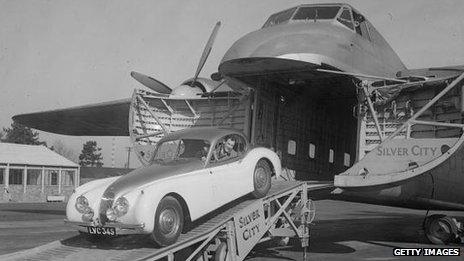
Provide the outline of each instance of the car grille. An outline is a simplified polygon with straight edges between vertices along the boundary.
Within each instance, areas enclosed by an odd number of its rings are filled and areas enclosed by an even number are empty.
[[[102,197],[99,210],[100,221],[102,225],[109,221],[106,215],[106,211],[110,208],[111,208],[114,200],[115,194],[110,191],[105,191]]]

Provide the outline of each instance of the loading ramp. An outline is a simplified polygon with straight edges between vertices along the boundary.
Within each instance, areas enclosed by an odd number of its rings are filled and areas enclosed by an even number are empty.
[[[201,219],[200,222],[195,222],[193,227],[186,233],[181,235],[177,243],[167,247],[158,249],[152,247],[146,240],[140,239],[134,241],[128,240],[132,237],[120,237],[108,240],[110,242],[91,243],[79,237],[54,242],[28,250],[0,256],[0,260],[83,260],[87,261],[96,260],[197,260],[243,260],[258,242],[276,237],[288,236],[300,238],[304,250],[309,246],[310,224],[314,218],[315,211],[314,206],[308,196],[308,192],[332,187],[332,183],[322,182],[273,181],[271,189],[266,197],[261,199],[252,199],[245,197],[233,202]]]

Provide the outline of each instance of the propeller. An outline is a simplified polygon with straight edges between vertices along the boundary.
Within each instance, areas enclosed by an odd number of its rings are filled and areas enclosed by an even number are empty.
[[[131,76],[136,80],[143,85],[156,92],[163,95],[170,95],[173,91],[173,89],[169,87],[165,84],[149,76],[133,71],[132,70]],[[196,70],[193,78],[191,82],[190,87],[194,87],[200,73],[211,51],[217,34],[221,24],[219,20],[214,27],[210,36],[206,44]],[[182,88],[185,88],[189,85],[185,86],[182,85],[175,89],[180,90],[183,92]],[[219,85],[214,88],[215,90],[224,83],[222,81]]]
[[[156,92],[163,94],[170,94],[172,91],[172,89],[163,83],[149,76],[133,71],[132,70],[131,75],[131,76],[140,83],[145,86]]]
[[[221,22],[219,21],[218,21],[213,29],[213,30],[206,44],[199,62],[197,69],[193,78],[192,85],[193,86],[207,59],[212,49],[213,44],[220,26],[221,26]]]

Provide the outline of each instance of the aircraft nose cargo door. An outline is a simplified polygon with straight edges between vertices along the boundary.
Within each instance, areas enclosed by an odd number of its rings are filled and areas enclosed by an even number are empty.
[[[357,119],[352,114],[352,110],[356,103],[356,95],[351,82],[342,80],[329,82],[302,81],[297,84],[284,84],[271,77],[266,80],[262,79],[256,84],[255,103],[255,108],[253,116],[253,133],[252,137],[255,144],[264,146],[274,149],[281,158],[284,172],[284,178],[302,180],[332,180],[334,175],[344,171],[355,160]]]
[[[462,100],[462,88],[464,80],[463,74],[448,84],[453,77],[433,80],[424,80],[416,84],[406,84],[402,86],[387,86],[393,90],[398,89],[397,94],[374,105],[374,113],[364,109],[365,113],[360,115],[360,132],[359,147],[361,159],[354,166],[335,177],[335,185],[344,188],[359,188],[373,186],[392,186],[421,175],[436,173],[441,177],[439,181],[446,180],[445,175],[450,176],[463,173],[464,168],[462,156],[464,137],[463,132],[464,126],[461,112]],[[447,187],[451,188],[457,184],[448,184]]]

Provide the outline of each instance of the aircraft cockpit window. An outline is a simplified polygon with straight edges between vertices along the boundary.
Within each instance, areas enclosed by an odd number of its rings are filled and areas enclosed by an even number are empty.
[[[285,10],[281,12],[271,15],[271,16],[266,22],[263,27],[263,28],[272,26],[280,24],[286,22],[291,19],[292,16],[296,9],[297,8],[290,8],[292,9]]]
[[[300,7],[297,11],[293,18],[293,20],[313,20],[334,19],[338,13],[340,9],[340,6],[313,6],[309,7]]]
[[[367,26],[367,22],[363,16],[355,12],[353,12],[353,16],[355,29],[358,34],[367,39],[370,40],[370,35],[369,30]]]
[[[340,15],[337,19],[340,23],[346,26],[352,30],[354,30],[354,27],[351,13],[350,9],[346,8],[344,8]]]

